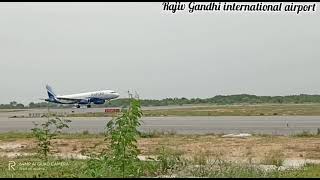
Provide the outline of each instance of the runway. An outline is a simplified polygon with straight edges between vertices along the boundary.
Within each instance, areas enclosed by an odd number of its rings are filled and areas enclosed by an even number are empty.
[[[317,132],[317,128],[320,128],[320,116],[215,116],[217,117],[209,116],[193,116],[189,117],[142,117],[142,124],[140,128],[141,131],[163,131],[174,132],[178,134],[187,134],[228,133],[250,133],[263,134],[286,135],[300,133],[304,131]],[[31,111],[9,112],[0,112],[0,132],[21,131],[25,132],[34,127],[32,122],[38,122],[45,121],[47,118],[8,118],[13,115],[19,115],[37,111],[46,111],[44,110],[33,110]],[[111,118],[109,117],[99,117],[95,118],[91,117],[79,117],[75,118],[66,118],[72,120],[70,127],[66,132],[82,132],[87,130],[92,133],[96,133],[103,132],[106,124]],[[97,109],[84,109],[78,111],[97,111]],[[62,112],[67,110],[61,109]]]

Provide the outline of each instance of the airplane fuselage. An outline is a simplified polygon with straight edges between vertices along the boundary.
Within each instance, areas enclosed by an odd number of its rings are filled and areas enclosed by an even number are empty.
[[[118,94],[116,93],[110,93],[115,91],[106,90],[102,90],[104,91],[97,91],[82,93],[77,94],[73,94],[67,95],[57,96],[57,98],[63,100],[64,98],[69,99],[99,99],[108,100],[113,99],[118,97]]]

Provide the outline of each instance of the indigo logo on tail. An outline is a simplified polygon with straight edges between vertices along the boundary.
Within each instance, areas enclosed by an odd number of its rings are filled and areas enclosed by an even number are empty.
[[[54,100],[55,100],[56,95],[53,91],[51,87],[48,85],[46,85],[47,93],[48,93],[49,99]]]

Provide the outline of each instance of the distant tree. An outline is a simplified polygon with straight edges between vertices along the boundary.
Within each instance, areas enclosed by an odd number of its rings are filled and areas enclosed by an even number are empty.
[[[24,105],[20,103],[15,106],[15,107],[19,109],[23,109],[24,107]]]
[[[34,102],[30,102],[29,104],[29,108],[34,108],[35,107],[35,103]]]
[[[11,103],[10,101],[10,106],[16,106],[17,104],[17,102],[16,101],[12,101]]]

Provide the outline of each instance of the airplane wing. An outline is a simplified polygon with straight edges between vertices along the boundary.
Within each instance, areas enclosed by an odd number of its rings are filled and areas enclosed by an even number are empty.
[[[82,99],[68,98],[61,97],[57,97],[57,99],[62,100],[67,100],[71,101],[80,102],[82,100],[84,99]]]

